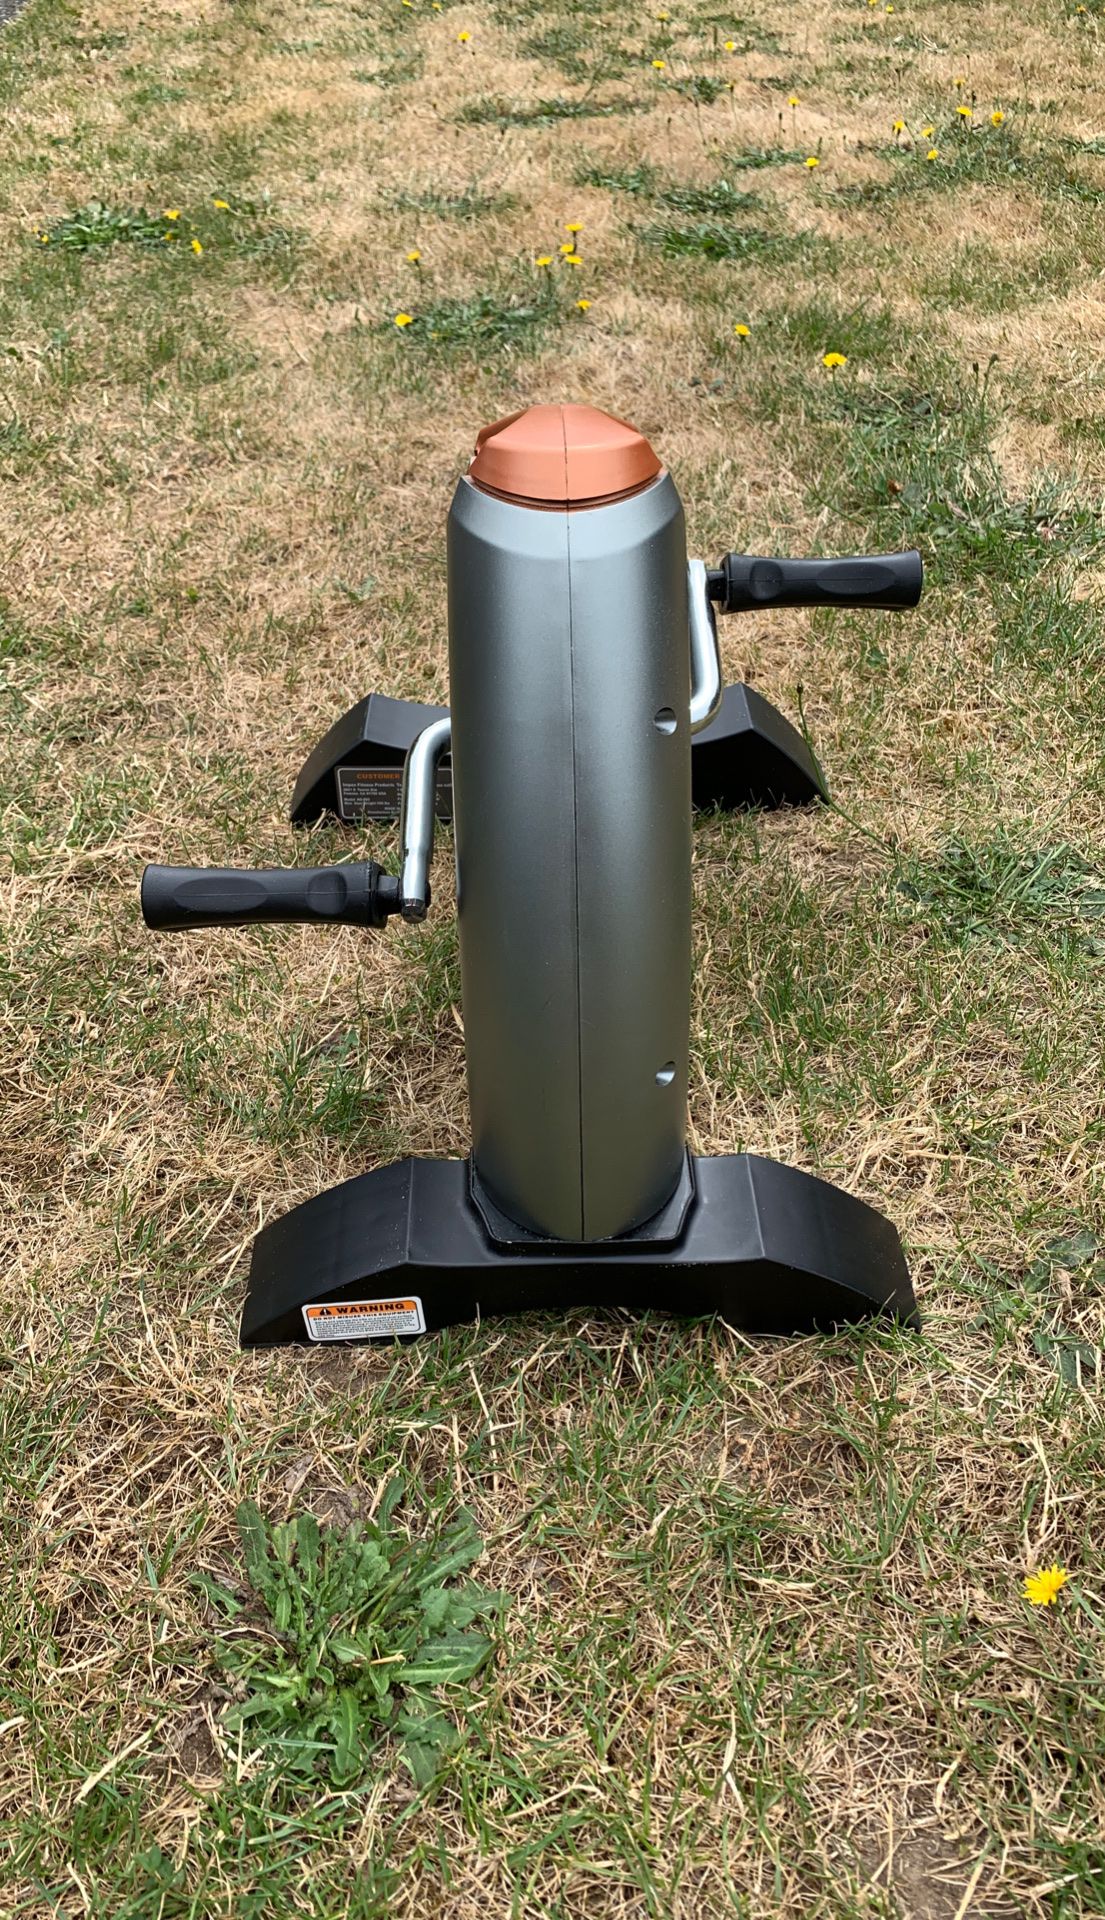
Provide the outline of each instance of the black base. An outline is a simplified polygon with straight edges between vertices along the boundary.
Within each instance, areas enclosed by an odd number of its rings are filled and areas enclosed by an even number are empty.
[[[778,709],[745,683],[725,687],[721,707],[712,723],[692,739],[692,802],[697,811],[721,810],[772,809],[785,805],[804,805],[828,798],[821,770],[801,735]]]
[[[684,1151],[682,1171],[674,1192],[662,1208],[628,1235],[619,1238],[581,1243],[551,1241],[548,1236],[521,1226],[502,1211],[480,1178],[473,1164],[469,1160],[469,1198],[495,1251],[545,1255],[552,1249],[560,1260],[572,1253],[579,1253],[586,1262],[607,1251],[624,1253],[628,1245],[637,1250],[643,1243],[673,1245],[681,1239],[689,1211],[695,1200],[695,1161]]]
[[[804,740],[790,723],[752,688],[742,683],[725,688],[719,714],[692,742],[692,797],[695,808],[702,811],[802,805],[826,797],[821,773]],[[333,725],[311,753],[297,780],[289,813],[293,825],[307,825],[329,811],[346,820],[394,820],[398,814],[402,767],[409,747],[421,729],[448,715],[448,708],[371,694],[357,703]],[[438,771],[438,817],[449,820],[452,813],[451,773],[447,756]]]
[[[305,1307],[344,1302],[345,1314],[313,1318],[317,1337],[347,1339],[346,1327],[380,1326],[380,1337],[439,1328],[493,1315],[582,1305],[661,1310],[684,1316],[719,1314],[732,1325],[757,1334],[804,1334],[882,1313],[919,1326],[913,1291],[896,1229],[883,1215],[838,1188],[774,1161],[746,1155],[690,1159],[695,1191],[677,1240],[659,1241],[633,1236],[576,1248],[550,1239],[506,1250],[494,1242],[470,1198],[468,1162],[410,1158],[357,1177],[308,1201],[266,1227],[256,1238],[241,1329],[243,1347],[306,1342]],[[364,1304],[365,1314],[349,1323],[353,1302]]]
[[[402,771],[406,755],[415,738],[427,726],[449,715],[448,707],[405,701],[374,693],[358,701],[330,727],[303,764],[292,796],[290,818],[293,825],[309,825],[327,811],[345,820],[372,819],[393,820],[398,817]],[[438,773],[438,817],[451,818],[451,775],[447,757]]]

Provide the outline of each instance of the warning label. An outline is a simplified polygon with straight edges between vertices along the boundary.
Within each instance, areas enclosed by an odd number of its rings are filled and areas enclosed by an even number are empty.
[[[313,1341],[349,1341],[370,1338],[386,1338],[425,1332],[425,1319],[420,1297],[409,1298],[332,1302],[305,1305],[302,1309],[308,1338]]]
[[[387,767],[343,766],[336,768],[337,810],[343,820],[395,820],[399,815],[403,769],[401,765]],[[451,770],[438,768],[436,791],[436,814],[446,821],[452,817],[452,793]]]

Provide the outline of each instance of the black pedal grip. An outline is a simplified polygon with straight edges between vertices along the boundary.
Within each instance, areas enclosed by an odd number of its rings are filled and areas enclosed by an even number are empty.
[[[389,911],[398,911],[398,882],[372,861],[333,867],[249,870],[148,866],[142,877],[141,900],[143,917],[149,929],[173,931],[282,922],[349,924],[377,928],[385,926]]]
[[[792,559],[728,553],[708,576],[709,589],[721,612],[732,612],[771,607],[802,606],[869,607],[900,611],[917,606],[923,586],[922,558],[916,549],[876,556]]]

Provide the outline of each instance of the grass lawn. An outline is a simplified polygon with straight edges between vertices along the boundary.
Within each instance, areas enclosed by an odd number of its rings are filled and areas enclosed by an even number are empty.
[[[0,1186],[4,1266],[0,1778],[6,1916],[499,1920],[1098,1917],[1105,1911],[1105,1488],[1103,1436],[1105,888],[1105,0],[748,0],[632,8],[622,0],[33,0],[0,34]],[[923,549],[930,583],[917,615],[783,612],[724,624],[725,668],[804,720],[833,789],[831,809],[698,822],[691,1129],[697,1151],[756,1150],[821,1173],[888,1210],[905,1237],[926,1326],[754,1344],[721,1325],[598,1313],[493,1322],[396,1349],[239,1354],[236,1325],[256,1227],[324,1186],[403,1153],[463,1154],[468,1139],[447,833],[428,927],[377,935],[284,928],[157,940],[140,926],[136,883],[145,860],[279,864],[395,854],[395,832],[287,827],[293,777],[317,735],[363,692],[446,700],[443,530],[450,492],[480,424],[536,400],[583,399],[633,419],[670,464],[687,506],[692,553]],[[1053,1607],[1026,1603],[1025,1574],[1057,1562],[1071,1574]],[[577,220],[581,267],[558,252]]]

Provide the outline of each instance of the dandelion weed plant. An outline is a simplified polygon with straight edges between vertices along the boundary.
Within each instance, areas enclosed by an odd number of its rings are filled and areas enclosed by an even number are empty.
[[[274,1769],[285,1790],[327,1779],[340,1788],[362,1779],[384,1741],[391,1738],[418,1785],[427,1785],[461,1738],[449,1706],[489,1659],[494,1641],[484,1627],[500,1613],[505,1597],[458,1578],[483,1550],[470,1517],[462,1515],[423,1544],[410,1542],[391,1523],[404,1486],[395,1478],[384,1491],[374,1520],[340,1529],[321,1525],[309,1514],[270,1526],[252,1500],[239,1505],[237,1520],[249,1587],[244,1594],[201,1574],[195,1582],[226,1627],[215,1640],[216,1659],[234,1683],[236,1698],[222,1716],[228,1734],[241,1729]]]

